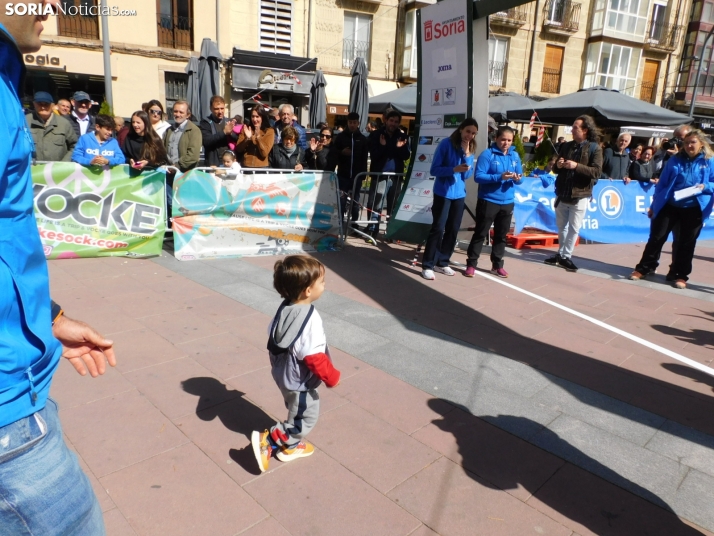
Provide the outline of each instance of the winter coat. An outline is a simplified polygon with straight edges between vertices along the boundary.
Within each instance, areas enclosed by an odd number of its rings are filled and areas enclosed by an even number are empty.
[[[71,156],[78,139],[77,135],[69,122],[65,118],[52,113],[47,126],[34,112],[25,116],[27,124],[30,130],[35,146],[35,159],[38,161],[71,161]]]
[[[305,154],[302,148],[296,146],[294,151],[290,156],[285,147],[281,144],[275,144],[272,149],[269,158],[269,168],[293,170],[299,162],[305,169],[306,167]]]
[[[240,133],[236,145],[236,152],[243,154],[243,166],[250,168],[269,167],[269,156],[274,145],[275,141],[275,131],[269,127],[262,131],[259,136],[253,134],[251,138],[246,137],[246,128],[243,128]]]

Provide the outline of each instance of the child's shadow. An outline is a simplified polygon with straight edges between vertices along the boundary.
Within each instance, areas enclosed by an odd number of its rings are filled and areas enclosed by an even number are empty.
[[[236,390],[228,389],[225,384],[214,378],[208,377],[195,377],[182,382],[182,387],[184,391],[199,397],[195,414],[203,421],[211,421],[218,417],[227,430],[243,435],[249,439],[253,430],[265,430],[275,424],[275,420],[258,407],[244,398],[244,393]],[[250,442],[242,449],[229,449],[230,458],[248,472],[258,476],[260,472]]]

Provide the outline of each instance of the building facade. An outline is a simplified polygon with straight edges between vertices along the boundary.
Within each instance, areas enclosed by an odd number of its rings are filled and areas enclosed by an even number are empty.
[[[710,34],[714,28],[714,1],[708,0],[694,0],[687,22],[684,49],[679,62],[678,76],[676,89],[671,98],[670,106],[673,110],[689,113],[696,86],[696,96],[693,114],[698,123],[706,129],[711,131],[714,120],[714,71],[712,71],[712,55],[714,36]],[[703,48],[706,40],[706,49]]]
[[[208,38],[216,42],[225,61],[221,70],[225,97],[233,114],[242,114],[257,101],[272,105],[288,102],[295,105],[303,123],[307,121],[308,94],[315,69],[325,72],[328,109],[334,118],[346,113],[349,97],[350,70],[356,57],[364,56],[369,70],[369,91],[375,95],[397,88],[394,64],[399,0],[216,0],[199,3],[192,0],[159,0],[155,2],[121,0],[121,16],[108,16],[108,34],[111,47],[111,66],[114,113],[127,117],[148,100],[159,99],[169,111],[174,101],[186,98],[187,82],[186,66],[190,57],[199,55],[202,39]],[[36,90],[49,91],[56,99],[69,97],[77,90],[86,91],[98,104],[104,100],[104,73],[101,19],[88,8],[97,7],[97,0],[61,0],[67,14],[57,13],[44,24],[43,47],[39,53],[24,55],[28,72],[25,100],[27,104]],[[68,14],[82,7],[87,15]]]
[[[579,2],[568,0],[540,0],[491,15],[489,22],[489,84],[491,92],[510,91],[535,97],[550,98],[599,85],[613,89],[655,104],[669,103],[677,81],[677,72],[682,56],[684,28],[692,8],[692,0],[586,0]]]

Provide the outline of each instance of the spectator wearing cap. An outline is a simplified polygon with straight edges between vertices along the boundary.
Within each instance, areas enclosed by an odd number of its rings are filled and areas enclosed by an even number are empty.
[[[68,116],[71,111],[71,102],[67,99],[59,99],[57,102],[57,110],[59,114],[64,117]]]
[[[66,116],[73,127],[78,138],[84,134],[94,132],[95,128],[95,118],[88,113],[91,107],[91,97],[85,92],[79,91],[75,92],[71,100],[72,108],[72,112]]]
[[[69,162],[78,138],[74,130],[68,120],[52,112],[53,98],[49,93],[42,91],[35,93],[33,100],[33,111],[25,117],[35,145],[35,158],[39,161],[65,161]]]

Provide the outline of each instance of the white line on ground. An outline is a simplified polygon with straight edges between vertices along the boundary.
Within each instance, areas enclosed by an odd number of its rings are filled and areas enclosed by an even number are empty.
[[[527,295],[594,324],[617,334],[683,363],[704,373],[714,376],[714,369],[706,366],[691,359],[646,340],[626,332],[622,330],[553,301],[526,290],[522,289],[499,278],[484,273],[477,270],[475,274]]]

